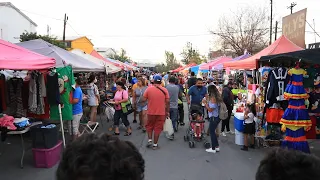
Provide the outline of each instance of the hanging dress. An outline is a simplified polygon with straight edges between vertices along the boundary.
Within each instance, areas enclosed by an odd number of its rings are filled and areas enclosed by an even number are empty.
[[[282,125],[282,130],[286,130],[286,136],[283,142],[282,141],[282,146],[291,149],[298,150],[302,151],[306,153],[310,153],[308,142],[306,141],[305,130],[312,126],[312,123],[309,116],[308,111],[305,104],[305,99],[307,99],[308,95],[305,91],[303,84],[303,77],[307,74],[306,70],[293,68],[288,71],[288,75],[290,75],[290,80],[285,90],[284,97],[289,100],[289,106],[285,111],[280,122]]]

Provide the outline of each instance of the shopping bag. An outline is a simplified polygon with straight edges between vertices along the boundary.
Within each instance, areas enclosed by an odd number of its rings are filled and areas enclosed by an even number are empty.
[[[121,103],[122,111],[123,113],[128,115],[132,113],[134,110],[130,100],[126,101],[128,102]]]
[[[170,118],[166,118],[164,125],[163,131],[166,132],[167,132],[167,133],[170,137],[174,132],[174,131],[171,119]]]

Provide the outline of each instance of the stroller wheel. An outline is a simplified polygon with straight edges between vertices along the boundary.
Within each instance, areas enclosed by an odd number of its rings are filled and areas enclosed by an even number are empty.
[[[187,139],[187,136],[184,136],[184,140],[186,143]]]
[[[195,143],[193,141],[189,141],[189,146],[190,148],[194,148],[195,147]]]
[[[205,142],[204,145],[205,149],[209,149],[211,146],[209,142]]]

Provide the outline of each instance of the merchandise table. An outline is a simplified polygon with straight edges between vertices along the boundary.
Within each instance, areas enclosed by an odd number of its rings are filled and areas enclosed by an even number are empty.
[[[20,167],[23,168],[24,163],[23,163],[24,161],[25,149],[23,134],[24,134],[30,131],[30,128],[37,125],[42,124],[42,123],[40,120],[39,122],[35,122],[31,123],[31,125],[27,127],[23,130],[19,131],[11,131],[7,132],[7,135],[20,135],[21,141],[22,153],[20,163]]]

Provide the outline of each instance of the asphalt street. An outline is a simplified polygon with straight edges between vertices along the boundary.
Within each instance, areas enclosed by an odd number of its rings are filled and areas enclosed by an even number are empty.
[[[171,141],[162,135],[159,142],[160,149],[154,150],[146,148],[147,138],[145,134],[137,130],[137,124],[132,124],[134,131],[131,137],[123,137],[124,129],[119,138],[131,141],[138,147],[146,162],[145,180],[195,180],[204,179],[227,180],[253,180],[259,163],[268,149],[256,149],[245,152],[241,151],[239,146],[235,145],[234,134],[219,138],[220,147],[221,151],[215,154],[207,153],[202,143],[197,143],[195,148],[190,149],[188,145],[183,139],[187,126],[180,128],[178,133],[175,134],[175,140]],[[5,143],[0,144],[0,180],[54,180],[57,166],[50,169],[38,169],[33,167],[33,158],[31,148],[26,152],[24,166],[23,170],[20,167],[21,147],[20,138],[15,136],[10,136]],[[105,122],[99,127],[98,132],[108,132],[109,123]],[[31,140],[26,136],[26,144],[31,146]],[[133,118],[131,114],[130,122]],[[185,120],[187,123],[187,115]],[[231,127],[233,124],[231,120]]]

